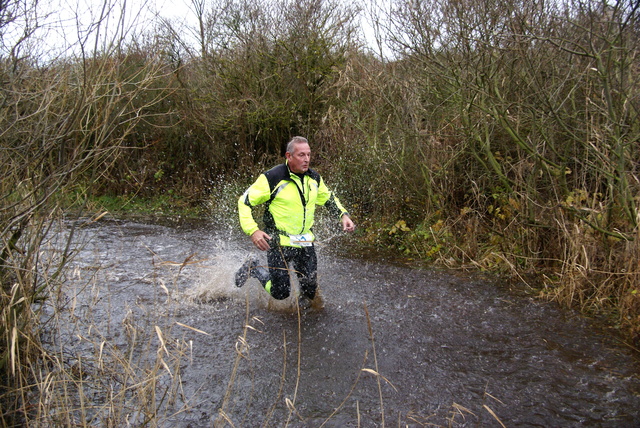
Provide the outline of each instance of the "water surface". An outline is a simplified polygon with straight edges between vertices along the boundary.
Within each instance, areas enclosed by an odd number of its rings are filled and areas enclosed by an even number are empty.
[[[325,309],[309,311],[299,318],[292,300],[273,304],[255,279],[239,290],[232,283],[233,274],[251,248],[248,240],[232,228],[222,228],[203,223],[155,224],[127,221],[102,221],[83,228],[77,239],[85,244],[74,260],[73,278],[57,301],[69,316],[70,336],[58,340],[71,352],[92,354],[92,343],[104,343],[126,352],[139,367],[159,366],[158,388],[165,388],[171,398],[161,402],[156,422],[165,427],[254,426],[328,427],[447,426],[568,427],[575,426],[640,427],[640,385],[638,363],[630,351],[574,313],[481,280],[440,271],[405,267],[375,258],[347,258],[333,254],[326,245],[319,247],[319,281]],[[133,424],[144,422],[142,414],[131,414]],[[96,396],[106,393],[95,386]],[[181,358],[168,356],[178,350]]]

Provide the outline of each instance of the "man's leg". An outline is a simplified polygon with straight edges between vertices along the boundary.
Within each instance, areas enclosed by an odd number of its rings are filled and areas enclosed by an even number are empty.
[[[317,258],[314,246],[309,247],[304,247],[298,250],[295,260],[296,271],[300,285],[300,295],[307,297],[311,300],[315,298],[317,287]]]
[[[235,285],[238,287],[242,287],[246,282],[249,277],[256,278],[261,282],[262,286],[266,288],[266,284],[270,281],[270,277],[268,269],[259,265],[259,260],[255,255],[251,255],[245,261],[235,274]]]
[[[269,268],[270,281],[266,284],[263,284],[267,292],[269,292],[274,299],[281,300],[286,299],[290,294],[289,261],[291,257],[289,253],[292,248],[286,247],[276,246],[267,251],[267,257]]]

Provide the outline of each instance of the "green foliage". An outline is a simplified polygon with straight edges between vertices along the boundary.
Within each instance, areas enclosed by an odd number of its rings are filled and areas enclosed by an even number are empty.
[[[175,217],[196,217],[204,215],[208,212],[207,207],[203,205],[194,205],[184,198],[168,190],[165,194],[154,196],[156,197],[148,198],[133,196],[110,196],[104,195],[92,198],[87,203],[87,207],[90,211],[99,213],[106,212],[112,215],[121,216],[141,215],[146,216]]]

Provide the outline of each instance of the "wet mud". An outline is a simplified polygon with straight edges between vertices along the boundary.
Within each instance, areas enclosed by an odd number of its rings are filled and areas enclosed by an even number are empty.
[[[159,224],[108,220],[86,225],[76,237],[81,247],[75,257],[69,280],[54,302],[67,317],[67,331],[50,341],[74,354],[85,353],[89,360],[98,343],[127,351],[133,364],[145,368],[162,356],[158,386],[173,392],[172,399],[161,402],[155,423],[165,427],[260,426],[318,427],[445,426],[570,427],[575,426],[640,427],[640,383],[637,357],[613,338],[574,313],[481,280],[440,271],[408,268],[376,258],[348,258],[334,254],[327,245],[319,245],[319,284],[324,306],[298,315],[294,299],[274,303],[253,278],[240,290],[233,285],[233,274],[252,249],[248,240],[234,229],[202,223]],[[144,423],[143,416],[131,414],[132,425]],[[100,334],[100,340],[86,340],[88,336]],[[177,348],[181,358],[168,357]],[[95,395],[107,393],[96,388]]]

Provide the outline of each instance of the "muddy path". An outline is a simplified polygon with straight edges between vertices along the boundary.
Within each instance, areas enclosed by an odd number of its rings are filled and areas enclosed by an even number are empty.
[[[144,370],[155,364],[159,371],[157,386],[173,398],[158,400],[156,424],[168,427],[253,426],[330,427],[429,426],[566,427],[575,426],[640,427],[640,385],[638,360],[629,350],[576,314],[473,278],[433,270],[413,269],[373,258],[346,258],[335,255],[325,246],[319,246],[319,279],[325,309],[311,311],[299,317],[291,300],[274,306],[255,279],[239,290],[232,283],[233,274],[251,248],[247,240],[232,228],[215,228],[206,223],[155,224],[127,221],[103,221],[85,226],[76,240],[83,245],[76,255],[69,281],[56,300],[66,329],[50,341],[89,361],[99,342],[101,358],[109,347],[126,351],[132,365]],[[134,425],[145,422],[142,412],[133,411],[128,420]],[[94,384],[94,396],[101,397],[103,382]]]

